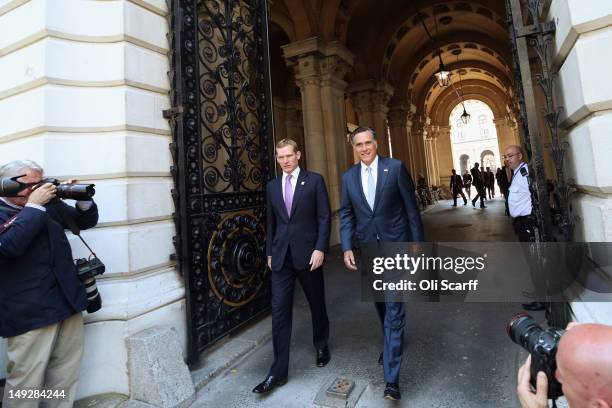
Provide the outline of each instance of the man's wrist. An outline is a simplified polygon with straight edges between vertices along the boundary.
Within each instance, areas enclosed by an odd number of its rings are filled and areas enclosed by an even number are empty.
[[[27,207],[34,208],[44,212],[46,212],[46,208],[43,206],[38,204],[32,203],[28,203],[24,206]]]

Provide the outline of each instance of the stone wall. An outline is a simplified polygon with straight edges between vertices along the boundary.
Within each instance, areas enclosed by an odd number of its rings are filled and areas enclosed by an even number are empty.
[[[170,193],[172,182],[169,171],[171,160],[168,148],[171,138],[168,125],[161,112],[169,106],[166,6],[165,0],[95,1],[55,0],[1,0],[0,5],[0,124],[0,157],[2,163],[21,158],[33,159],[44,167],[47,175],[62,178],[73,177],[96,184],[96,198],[100,211],[100,221],[96,229],[82,233],[107,266],[107,272],[98,282],[104,305],[102,310],[86,317],[86,348],[77,398],[107,392],[129,394],[126,338],[136,332],[155,326],[174,326],[180,335],[183,351],[186,346],[184,284],[171,259],[174,226],[171,215],[174,210]],[[80,257],[87,255],[83,245],[72,237],[74,255]]]
[[[612,162],[609,157],[612,150],[612,82],[608,77],[609,68],[612,64],[612,55],[609,51],[612,46],[612,3],[608,0],[592,0],[587,2],[576,0],[553,0],[548,17],[556,22],[556,29],[554,67],[560,71],[557,83],[557,100],[565,109],[562,119],[562,129],[566,132],[570,146],[566,161],[568,177],[575,179],[578,189],[572,200],[573,211],[576,218],[576,240],[594,242],[612,241]],[[612,315],[609,303],[576,303],[572,305],[578,320],[612,324]]]

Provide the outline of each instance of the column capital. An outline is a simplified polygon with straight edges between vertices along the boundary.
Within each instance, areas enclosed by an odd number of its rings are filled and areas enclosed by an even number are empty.
[[[393,88],[390,84],[383,80],[377,81],[372,79],[356,82],[350,84],[347,90],[353,97],[354,105],[357,111],[365,111],[376,112],[380,111],[386,113],[389,109],[387,106],[394,92]]]
[[[344,89],[347,86],[343,79],[350,68],[353,64],[354,58],[353,54],[343,45],[338,40],[326,43],[322,42],[317,36],[306,39],[281,46],[287,66],[293,68],[298,86],[314,83],[316,76],[329,85]]]

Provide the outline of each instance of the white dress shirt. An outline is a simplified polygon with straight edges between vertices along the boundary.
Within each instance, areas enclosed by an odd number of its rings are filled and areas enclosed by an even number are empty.
[[[527,175],[523,176],[520,172],[521,168],[525,168],[528,175],[528,164],[522,163],[514,172],[511,183],[509,187],[508,204],[510,216],[514,218],[521,216],[527,216],[532,214],[532,204]]]
[[[368,167],[371,168],[374,185],[374,191],[376,191],[377,177],[378,159],[377,154],[372,163],[368,166],[361,162],[361,176],[362,188],[366,199],[368,195],[368,175],[367,171]]]
[[[291,173],[289,173],[292,177],[290,181],[292,189],[293,194],[293,198],[295,195],[295,191],[300,171],[300,167],[299,166]],[[283,197],[283,201],[285,201],[285,186],[287,177],[289,174],[284,172],[283,171],[282,179],[282,183],[281,188]]]

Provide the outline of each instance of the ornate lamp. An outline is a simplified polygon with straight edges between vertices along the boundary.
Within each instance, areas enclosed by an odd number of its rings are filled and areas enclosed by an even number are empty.
[[[435,76],[437,80],[440,87],[444,88],[450,85],[450,74],[451,74],[446,68],[443,63],[440,55],[439,54],[440,60],[439,69],[435,74]]]
[[[463,105],[463,112],[460,118],[461,118],[461,121],[466,125],[468,124],[471,116],[469,113],[468,114],[465,108],[465,105]]]

